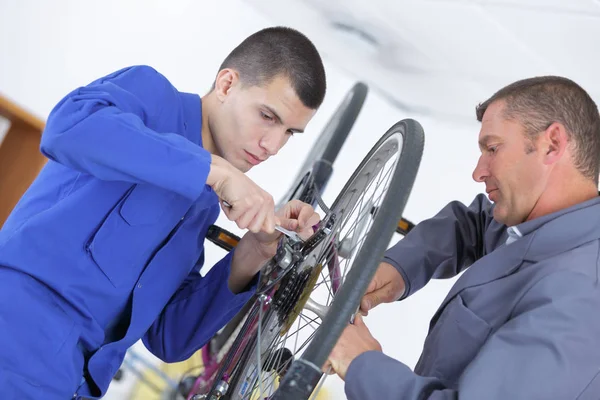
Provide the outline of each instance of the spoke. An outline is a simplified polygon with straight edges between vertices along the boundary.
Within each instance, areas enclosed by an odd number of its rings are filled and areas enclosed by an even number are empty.
[[[328,375],[331,373],[332,367],[330,366],[325,374],[323,374],[322,378],[321,378],[319,383],[315,390],[314,389],[313,394],[310,399],[311,400],[313,400],[317,398],[317,395],[321,389]]]
[[[303,325],[293,332],[293,334],[295,334],[299,332],[306,327],[310,325],[314,330],[318,329],[318,327],[316,328],[311,324],[316,323],[318,324],[317,319],[319,319],[319,317],[316,317],[313,319],[308,320],[308,318],[302,314],[300,314],[301,319],[305,320],[303,321],[308,321]],[[297,348],[297,341],[295,345]],[[296,351],[297,350],[293,351],[296,352]],[[319,326],[320,328],[320,323]]]
[[[329,294],[332,294],[332,292],[328,283],[329,282],[331,281],[331,278],[327,278],[323,276],[322,275],[322,280],[319,280],[318,283],[314,286],[313,291],[313,292],[320,287],[324,285],[325,285]]]
[[[320,268],[320,271],[309,271],[312,287],[307,285],[290,287],[295,296],[300,293],[295,304],[289,303],[284,308],[291,307],[290,315],[281,315],[282,310],[277,310],[265,301],[265,296],[259,297],[258,321],[256,331],[256,357],[249,357],[253,349],[248,349],[239,373],[240,377],[236,387],[232,389],[239,393],[245,379],[252,390],[245,392],[244,399],[256,399],[256,393],[261,400],[270,397],[276,390],[281,376],[293,360],[299,356],[313,339],[328,311],[335,294],[333,289],[344,283],[367,237],[372,231],[375,215],[373,211],[379,208],[391,182],[400,152],[396,145],[393,156],[389,152],[381,151],[374,153],[371,159],[364,164],[364,169],[355,176],[355,180],[342,195],[332,211],[337,217],[329,233],[322,240],[307,258],[296,268]],[[310,398],[314,400],[321,389],[327,376],[324,375]],[[343,258],[339,253],[337,246],[344,246]],[[283,286],[272,286],[274,291],[282,290]],[[292,352],[286,347],[294,345]],[[323,268],[328,268],[328,274],[324,273]],[[242,397],[234,393],[234,398]],[[299,299],[307,302],[302,304]]]
[[[300,352],[312,339],[316,332],[315,328],[311,333],[309,337],[305,340],[301,347],[294,351],[294,355]],[[282,368],[287,367],[288,364],[293,361],[294,357],[291,357],[289,361],[285,362],[281,367]],[[259,381],[259,388],[261,383],[275,374],[271,373],[265,378],[261,378],[261,381]],[[311,320],[300,328],[293,333],[299,332],[301,328],[302,329],[313,322],[315,320]],[[298,335],[296,337],[296,342],[295,347],[297,347]],[[271,385],[267,388],[274,386],[274,379]],[[266,394],[260,390],[259,393],[261,395]],[[252,392],[256,389],[256,383]],[[304,316],[303,319],[307,319]]]
[[[353,224],[351,224],[347,231],[348,233],[354,230],[358,222],[358,218]],[[373,203],[373,204],[377,204],[377,203],[382,197],[385,194],[386,190],[384,190],[377,198]],[[390,168],[388,172],[386,174],[386,180],[390,180],[388,179],[392,176],[391,174],[392,168]],[[356,203],[352,210],[350,216],[353,214],[356,209],[357,204]],[[369,184],[369,188],[372,185],[375,180],[374,178],[373,181]],[[368,193],[368,188],[363,192],[364,193]],[[344,239],[349,235],[347,233]],[[340,232],[342,230],[341,226],[340,228]],[[381,173],[378,174],[381,175]]]
[[[258,362],[257,367],[257,371],[259,383],[259,393],[262,397],[263,392],[262,391],[262,375],[261,352],[261,344],[262,346],[261,337],[261,330],[262,330],[261,326],[263,321],[262,314],[264,295],[261,295],[259,298],[260,303],[259,306],[259,316],[258,331],[257,329],[258,335],[257,354]]]
[[[327,286],[330,293],[333,294],[330,286],[326,283],[331,281],[331,277],[328,279],[323,278],[323,281],[318,282],[315,288],[325,283]],[[353,232],[357,225],[356,221],[351,226],[350,230],[347,232],[346,236],[343,240],[344,240]],[[323,264],[328,264],[332,257],[334,256],[335,252],[331,252],[331,253],[327,259]],[[378,195],[376,200],[373,202],[373,206],[375,206],[381,198],[383,194]],[[386,179],[388,182],[391,176],[388,172],[386,175]],[[371,225],[370,223],[364,231],[364,232],[368,232]],[[352,249],[359,247],[357,242]],[[349,259],[345,259],[346,263],[348,263]],[[346,267],[346,272],[348,269]],[[344,275],[343,277],[345,277],[345,273]],[[363,240],[364,238],[360,239]],[[387,184],[386,187],[387,189]]]

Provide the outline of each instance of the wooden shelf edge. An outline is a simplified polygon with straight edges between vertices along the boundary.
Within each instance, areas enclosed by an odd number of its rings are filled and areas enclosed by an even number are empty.
[[[13,124],[24,124],[35,129],[41,133],[45,126],[45,122],[41,119],[23,108],[0,93],[0,115],[8,119]]]

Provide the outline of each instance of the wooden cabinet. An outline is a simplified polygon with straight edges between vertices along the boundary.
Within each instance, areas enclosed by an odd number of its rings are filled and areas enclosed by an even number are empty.
[[[47,160],[39,151],[41,134],[44,128],[44,122],[0,94],[0,116],[9,120],[10,124],[5,136],[0,145],[0,226],[2,225],[19,199],[35,178]]]

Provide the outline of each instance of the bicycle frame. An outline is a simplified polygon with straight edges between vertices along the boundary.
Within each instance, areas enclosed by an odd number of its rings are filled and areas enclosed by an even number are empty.
[[[319,252],[329,244],[335,252],[335,245],[322,241],[328,237],[335,215],[327,214],[316,228],[312,238],[305,242],[294,242],[291,238],[283,237],[279,244],[277,254],[263,269],[263,275],[257,293],[253,298],[252,305],[246,319],[229,352],[227,357],[217,364],[220,368],[216,374],[214,368],[208,373],[203,374],[204,379],[198,378],[193,390],[188,396],[188,400],[194,399],[194,393],[203,385],[211,384],[211,389],[206,398],[210,400],[216,400],[225,395],[229,388],[230,378],[236,381],[245,377],[234,375],[240,372],[235,370],[241,358],[247,356],[255,346],[260,346],[260,331],[258,325],[262,315],[267,314],[265,325],[262,330],[267,331],[266,327],[271,321],[274,311],[269,307],[274,298],[277,286],[290,271],[315,252]],[[328,267],[329,273],[332,278],[332,290],[335,294],[338,290],[341,279],[340,269],[337,256],[328,258]],[[249,388],[250,392],[255,387],[250,384],[243,387],[242,390]],[[243,396],[247,393],[239,393]]]

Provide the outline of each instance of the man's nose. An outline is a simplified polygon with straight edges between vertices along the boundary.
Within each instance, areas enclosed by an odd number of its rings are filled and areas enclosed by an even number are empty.
[[[477,164],[472,174],[472,178],[477,182],[484,182],[487,177],[489,176],[489,172],[488,168],[487,163],[484,159],[483,154],[478,160]]]
[[[271,156],[276,155],[282,146],[282,138],[280,132],[275,130],[264,134],[259,143],[260,147],[264,149],[270,157]]]

